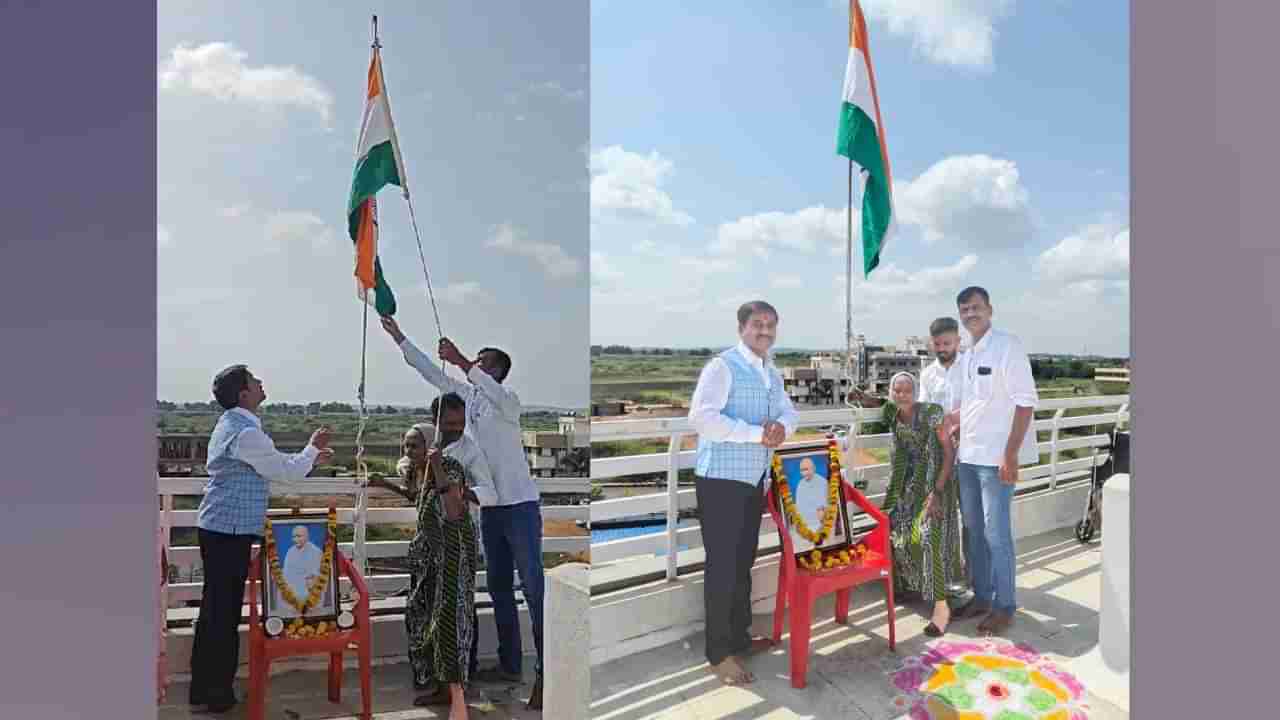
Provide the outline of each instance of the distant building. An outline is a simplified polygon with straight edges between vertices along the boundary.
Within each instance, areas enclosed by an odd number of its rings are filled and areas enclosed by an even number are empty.
[[[784,389],[794,404],[814,406],[843,404],[849,381],[844,370],[845,358],[826,354],[818,354],[810,357],[810,366],[806,368],[800,367],[781,368]]]
[[[527,431],[523,433],[523,444],[533,477],[588,477],[590,469],[590,427],[588,418],[573,416],[560,417],[560,426],[558,432],[538,431]]]
[[[521,435],[534,477],[585,477],[589,475],[590,441],[589,420],[583,417],[562,416],[557,431],[526,431]],[[209,436],[189,433],[158,435],[157,440],[158,451],[157,466],[161,476],[204,476]],[[310,432],[272,432],[268,429],[276,447],[284,452],[298,452],[309,442]],[[402,451],[399,443],[364,443],[365,458],[397,459]],[[334,451],[333,463],[346,464],[354,461],[356,448],[353,443],[334,441],[329,445]],[[412,419],[406,418],[406,429]]]
[[[591,404],[591,416],[598,417],[619,416],[626,413],[626,403],[622,401],[605,401]]]

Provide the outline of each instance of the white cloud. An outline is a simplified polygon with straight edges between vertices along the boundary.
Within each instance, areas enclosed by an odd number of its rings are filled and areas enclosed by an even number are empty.
[[[1021,247],[1030,239],[1034,230],[1028,191],[1021,182],[1019,171],[1014,161],[979,154],[944,158],[913,180],[894,185],[895,209],[902,223],[922,227],[927,244],[943,240],[976,248],[1000,250]]]
[[[292,106],[315,111],[328,125],[334,101],[333,95],[316,79],[291,66],[249,66],[245,61],[249,55],[228,42],[213,42],[194,47],[179,44],[159,67],[159,83],[162,90],[173,92],[180,91],[211,97],[224,102],[241,102],[261,107]]]
[[[448,304],[459,305],[489,301],[493,299],[492,295],[483,289],[477,281],[465,281],[451,284],[439,289],[436,293],[439,298]]]
[[[173,242],[171,233],[169,229],[163,225],[157,224],[157,243],[158,247],[163,248],[171,247]]]
[[[660,187],[672,171],[673,163],[654,151],[647,156],[625,150],[619,146],[610,146],[591,154],[589,161],[591,176],[591,205],[593,214],[613,213],[622,216],[636,216],[666,224],[691,225],[694,219],[685,212],[676,210],[669,194]]]
[[[622,278],[624,274],[615,268],[602,252],[592,251],[590,255],[591,284],[601,286],[608,285]]]
[[[581,262],[577,259],[570,257],[559,245],[529,241],[524,239],[522,231],[507,222],[496,227],[493,235],[488,243],[488,247],[499,249],[514,254],[530,258],[537,262],[552,279],[560,279],[574,276],[580,271]]]
[[[791,213],[781,212],[768,212],[739,218],[719,226],[716,239],[712,244],[712,252],[720,254],[749,254],[766,258],[772,248],[810,252],[824,246],[844,247],[847,230],[846,209],[829,209],[818,205]],[[854,221],[856,233],[858,217]]]
[[[997,36],[996,23],[1013,13],[1014,0],[864,0],[863,5],[868,17],[886,22],[891,34],[910,37],[916,50],[935,63],[987,70],[994,66],[994,44]],[[873,38],[872,45],[874,53],[875,43]]]
[[[1098,223],[1084,227],[1041,254],[1036,263],[1036,270],[1048,278],[1066,283],[1092,282],[1099,291],[1104,280],[1123,280],[1127,290],[1127,277],[1129,270],[1130,235],[1129,227],[1111,223]]]
[[[853,300],[855,315],[883,308],[894,302],[913,300],[927,300],[949,297],[966,285],[965,279],[977,265],[978,256],[970,254],[947,266],[927,267],[913,272],[902,269],[891,263],[883,265],[874,271],[869,280],[854,276]],[[837,305],[843,313],[845,305],[845,277],[841,275],[836,279]]]
[[[578,101],[584,99],[586,94],[585,89],[570,89],[563,87],[558,81],[546,81],[533,84],[521,91],[508,94],[507,100],[510,105],[518,104],[530,97],[545,97],[568,101]]]
[[[265,231],[273,249],[295,249],[299,243],[305,242],[310,243],[314,250],[326,253],[333,252],[339,247],[338,238],[334,229],[320,217],[310,212],[285,211],[275,213],[268,217],[265,224]]]
[[[234,219],[245,216],[252,207],[247,203],[242,203],[237,205],[226,207],[218,212],[222,217]]]

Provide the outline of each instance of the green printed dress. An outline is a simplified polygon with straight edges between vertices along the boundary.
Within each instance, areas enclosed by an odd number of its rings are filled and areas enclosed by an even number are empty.
[[[941,406],[929,403],[915,403],[910,421],[899,419],[895,404],[887,403],[883,406],[883,421],[890,426],[893,437],[891,456],[891,478],[882,508],[890,518],[890,539],[893,550],[895,584],[898,588],[920,593],[928,601],[946,600],[948,585],[961,577],[959,508],[957,482],[953,471],[939,500],[943,501],[944,513],[940,520],[929,515],[925,504],[930,492],[935,486],[944,461],[943,446],[936,432],[943,422],[944,412]]]
[[[418,531],[410,545],[409,556],[415,581],[408,600],[408,613],[415,617],[409,628],[409,653],[416,680],[420,682],[428,678],[443,684],[468,682],[469,654],[475,629],[474,616],[475,581],[478,563],[477,532],[470,513],[465,511],[458,520],[448,520],[440,493],[431,486],[419,493],[418,508]],[[463,466],[454,458],[442,457],[441,462],[451,482],[465,484]]]

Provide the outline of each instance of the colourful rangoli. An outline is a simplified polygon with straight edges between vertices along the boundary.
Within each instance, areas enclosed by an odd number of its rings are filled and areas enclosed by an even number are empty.
[[[894,699],[898,709],[913,720],[1082,720],[1087,718],[1083,686],[1072,676],[1026,645],[987,640],[982,642],[937,642],[922,654],[907,659],[902,666],[891,674],[892,683],[900,695]]]

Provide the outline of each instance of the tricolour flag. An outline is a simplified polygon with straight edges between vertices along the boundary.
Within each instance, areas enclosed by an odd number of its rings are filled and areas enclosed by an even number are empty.
[[[893,226],[892,186],[884,128],[881,117],[864,16],[857,0],[850,0],[850,43],[843,92],[836,151],[861,167],[864,182],[861,212],[861,228],[864,274],[868,275],[879,264],[881,252]]]
[[[387,185],[406,186],[406,179],[383,77],[379,51],[375,46],[368,72],[367,99],[358,144],[348,208],[349,234],[355,246],[355,274],[358,292],[367,302],[369,289],[374,291],[374,307],[380,315],[389,316],[396,312],[396,300],[384,278],[378,254],[378,233],[376,193]]]

